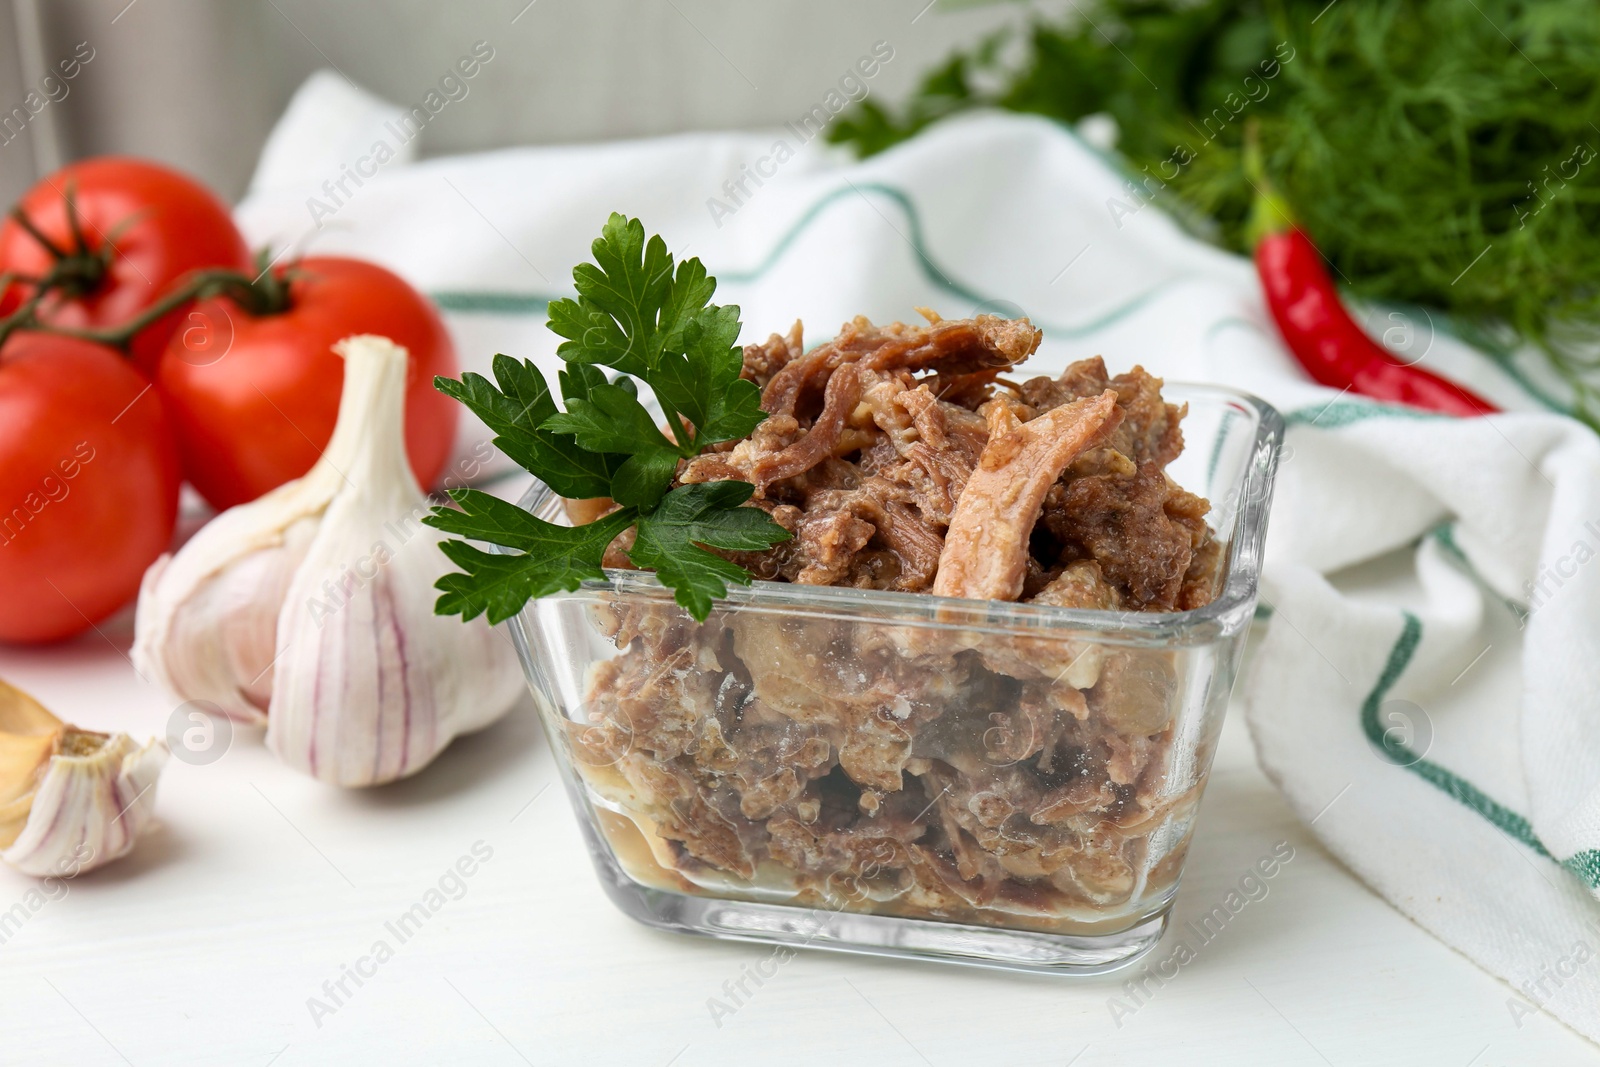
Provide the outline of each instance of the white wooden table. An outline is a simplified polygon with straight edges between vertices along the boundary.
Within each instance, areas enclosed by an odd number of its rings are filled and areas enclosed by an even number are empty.
[[[601,894],[528,700],[498,726],[458,743],[420,777],[379,791],[339,792],[279,766],[248,730],[208,767],[172,761],[159,784],[158,826],[126,860],[82,878],[8,928],[0,950],[0,1064],[85,1065],[515,1064],[668,1065],[828,1064],[1098,1067],[1114,1064],[1430,1065],[1472,1067],[1600,1063],[1600,1051],[1546,1016],[1515,1022],[1507,1006],[1510,990],[1400,916],[1320,849],[1257,769],[1241,718],[1228,723],[1175,914],[1175,928],[1213,909],[1259,859],[1287,841],[1295,856],[1174,978],[1135,1001],[1122,988],[1140,973],[1070,981],[807,952],[786,963],[732,1014],[716,1018],[707,1003],[768,950],[669,936],[631,924]],[[124,655],[132,633],[125,620],[64,646],[37,652],[0,648],[0,673],[73,723],[143,736],[164,733],[172,702],[137,679]],[[438,907],[403,943],[385,926],[420,902]],[[490,857],[430,901],[428,894],[473,846]],[[0,913],[25,899],[31,879],[0,869]],[[369,956],[380,939],[394,950],[381,964]],[[1169,956],[1172,931],[1147,963]]]

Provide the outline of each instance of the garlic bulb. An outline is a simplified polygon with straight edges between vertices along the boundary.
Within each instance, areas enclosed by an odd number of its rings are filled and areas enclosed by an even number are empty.
[[[443,535],[420,523],[429,503],[409,470],[403,435],[407,352],[385,338],[359,335],[334,346],[346,361],[338,423],[323,456],[306,476],[216,517],[170,559],[158,560],[145,576],[136,616],[135,665],[182,700],[208,700],[232,718],[267,723],[266,743],[281,759],[314,777],[343,786],[377,785],[421,770],[458,734],[482,728],[502,716],[521,694],[523,682],[509,637],[479,619],[470,624],[433,614],[434,581],[449,568],[437,545]]]
[[[0,860],[35,877],[69,877],[112,861],[128,853],[153,812],[156,781],[169,754],[164,743],[155,739],[139,747],[127,734],[101,734],[68,727],[28,695],[0,681]]]

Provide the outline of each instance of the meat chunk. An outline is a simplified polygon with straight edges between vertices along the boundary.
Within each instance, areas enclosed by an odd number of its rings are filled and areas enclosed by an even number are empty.
[[[1116,432],[1106,440],[1106,448],[1137,462],[1153,461],[1163,468],[1182,451],[1183,441],[1179,425],[1184,413],[1181,407],[1164,402],[1161,394],[1162,380],[1149,374],[1139,365],[1126,373],[1109,378],[1100,356],[1074,363],[1056,379],[1035,378],[1021,384],[1020,391],[1023,402],[1042,412],[1109,389],[1116,393],[1118,407],[1124,417]]]
[[[1008,320],[992,315],[980,315],[973,319],[934,322],[926,326],[909,326],[897,323],[878,328],[861,316],[845,324],[838,337],[791,361],[772,377],[763,392],[763,409],[774,414],[803,414],[807,392],[818,382],[825,382],[835,369],[847,363],[855,363],[867,370],[936,370],[948,373],[1005,368],[1026,359],[1036,348],[1043,334],[1024,319]]]
[[[841,584],[850,574],[856,555],[867,546],[876,532],[875,526],[859,517],[847,506],[832,511],[820,510],[802,516],[797,532],[799,550],[795,555],[796,564],[787,570],[793,570],[791,580],[802,584],[823,585]]]
[[[757,468],[781,454],[804,435],[805,428],[792,415],[777,415],[766,418],[747,439],[739,442],[728,451],[702,453],[682,466],[677,479],[681,485],[720,480],[758,481]]]
[[[1155,462],[1142,463],[1133,477],[1100,475],[1077,478],[1068,484],[1064,509],[1055,523],[1055,532],[1081,547],[1099,563],[1103,575],[1125,588],[1130,605],[1141,610],[1175,610],[1193,558],[1197,533],[1192,512],[1194,498],[1173,486]]]
[[[1122,607],[1123,599],[1118,587],[1107,581],[1099,564],[1093,560],[1078,560],[1067,565],[1055,578],[1029,601],[1033,603],[1075,609],[1116,611]]]
[[[798,319],[786,335],[772,334],[766,342],[744,346],[742,356],[743,367],[741,376],[763,387],[789,363],[801,356],[803,352],[803,325]]]
[[[854,366],[846,364],[837,369],[828,379],[823,410],[811,427],[800,439],[778,451],[760,456],[751,467],[750,476],[759,488],[804,473],[834,455],[846,425],[846,420],[854,410],[861,396],[860,378]]]
[[[1117,424],[1115,394],[1108,391],[1095,398],[1085,398],[1054,408],[1030,422],[1020,423],[1003,400],[991,407],[989,438],[976,469],[968,479],[949,527],[934,586],[935,595],[1015,601],[1023,589],[1030,534],[1049,488],[1078,455],[1099,443]]]

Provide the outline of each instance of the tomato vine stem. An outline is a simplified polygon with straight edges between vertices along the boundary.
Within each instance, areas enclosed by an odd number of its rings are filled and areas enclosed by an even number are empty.
[[[96,329],[72,328],[51,324],[39,318],[39,308],[51,293],[60,292],[70,297],[81,297],[94,291],[102,283],[117,253],[113,240],[141,217],[138,212],[116,224],[98,249],[90,246],[77,206],[75,186],[70,182],[62,193],[73,247],[58,246],[20,207],[13,208],[9,216],[53,258],[50,269],[38,277],[9,272],[0,275],[0,295],[12,284],[27,284],[33,291],[14,312],[0,319],[0,345],[17,330],[44,332],[104,344],[126,353],[135,337],[165,315],[191,302],[225,295],[253,317],[281,313],[290,307],[289,286],[297,271],[293,263],[274,273],[265,248],[257,256],[258,274],[254,277],[222,267],[193,271],[147,308],[121,325]]]

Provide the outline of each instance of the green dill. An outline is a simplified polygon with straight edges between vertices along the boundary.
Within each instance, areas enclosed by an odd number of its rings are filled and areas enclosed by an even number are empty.
[[[955,111],[989,105],[1073,122],[1101,112],[1117,120],[1119,152],[1137,189],[1230,249],[1249,251],[1248,224],[1256,192],[1242,164],[1245,126],[1257,128],[1267,176],[1344,283],[1363,298],[1443,308],[1473,330],[1511,329],[1542,351],[1571,389],[1586,420],[1600,427],[1600,399],[1593,391],[1600,326],[1600,19],[1591,5],[1563,0],[1309,0],[1087,0],[1062,22],[1038,17],[1014,38],[1003,32],[955,55],[929,74],[910,102],[893,112],[870,100],[837,121],[829,135],[870,155]]]

